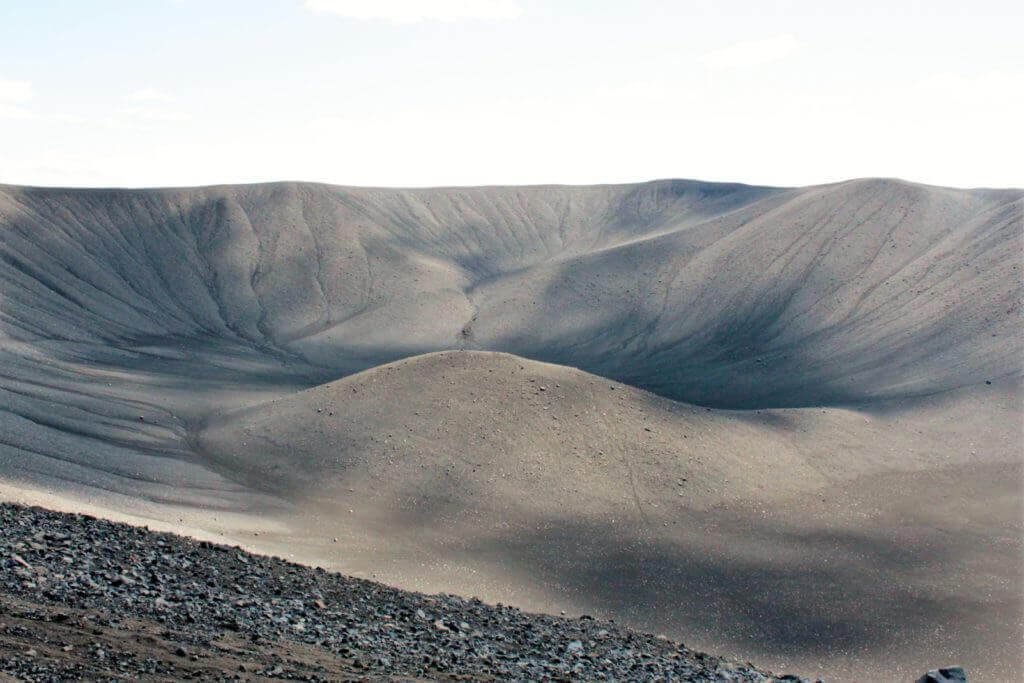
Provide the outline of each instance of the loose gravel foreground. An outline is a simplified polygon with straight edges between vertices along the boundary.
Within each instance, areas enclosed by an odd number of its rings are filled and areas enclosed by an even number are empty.
[[[664,638],[634,632],[585,616],[575,619],[525,613],[515,608],[446,595],[427,596],[210,543],[89,517],[0,503],[0,678],[36,681],[67,680],[267,680],[575,680],[800,681],[794,676],[775,677],[757,668],[697,652]]]

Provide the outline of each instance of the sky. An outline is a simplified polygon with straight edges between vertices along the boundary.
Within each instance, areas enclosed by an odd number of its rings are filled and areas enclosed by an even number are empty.
[[[178,186],[302,179],[343,185],[396,186],[630,182],[661,178],[689,178],[788,186],[879,176],[957,187],[1024,187],[1024,2],[1014,2],[687,0],[0,0],[0,183],[57,186]]]

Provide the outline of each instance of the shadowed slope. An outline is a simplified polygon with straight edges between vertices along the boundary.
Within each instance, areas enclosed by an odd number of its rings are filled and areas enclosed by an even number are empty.
[[[1022,193],[1015,191],[957,191],[890,181],[859,181],[793,191],[673,180],[633,186],[375,190],[292,184],[151,191],[0,189],[0,279],[4,284],[0,329],[10,340],[95,342],[118,347],[166,339],[216,339],[325,368],[324,377],[426,351],[459,347],[501,350],[583,368],[689,402],[734,407],[809,405],[928,393],[1018,372]]]
[[[934,392],[1019,372],[1022,256],[1021,223],[1024,207],[1019,193],[961,193],[886,181],[860,181],[802,191],[783,202],[766,201],[696,227],[555,264],[543,264],[480,286],[473,297],[482,313],[472,329],[481,348],[505,348],[526,356],[577,366],[675,398],[699,404],[749,408],[843,403]]]
[[[402,307],[417,292],[442,305],[474,281],[545,261],[585,253],[669,228],[678,228],[730,210],[777,191],[765,189],[678,181],[590,188],[490,188],[439,190],[372,190],[297,184],[284,184],[176,190],[106,191],[3,188],[0,193],[6,299],[4,328],[11,337],[118,341],[154,335],[194,335],[203,333],[241,339],[259,346],[284,346],[381,308]],[[447,320],[453,328],[433,342],[452,343],[464,320]]]

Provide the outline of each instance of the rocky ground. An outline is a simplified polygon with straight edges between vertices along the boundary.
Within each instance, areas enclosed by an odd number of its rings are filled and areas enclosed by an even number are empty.
[[[30,681],[131,679],[136,680],[376,680],[468,679],[477,680],[556,680],[799,681],[795,676],[775,677],[759,668],[692,651],[682,644],[587,617],[572,619],[525,613],[515,608],[446,595],[417,594],[227,547],[84,516],[5,504],[0,505],[0,676]]]

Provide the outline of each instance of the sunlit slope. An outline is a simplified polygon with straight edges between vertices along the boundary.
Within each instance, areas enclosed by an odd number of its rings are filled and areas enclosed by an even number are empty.
[[[642,522],[671,519],[682,510],[704,509],[731,501],[774,501],[799,497],[869,474],[1013,461],[1017,458],[1017,382],[985,385],[961,396],[955,405],[881,404],[865,411],[836,409],[722,411],[678,403],[629,386],[570,368],[494,352],[453,351],[422,355],[384,365],[269,402],[211,418],[196,441],[201,458],[230,479],[300,504],[336,500],[395,511],[425,506],[415,517],[421,522],[434,505],[471,515],[517,508],[524,516],[615,517]],[[950,417],[970,405],[970,414],[953,421]]]
[[[249,539],[270,549],[428,592],[467,592],[494,601],[610,616],[647,630],[677,634],[693,642],[842,680],[903,678],[928,658],[962,662],[982,677],[1011,678],[1021,668],[1013,644],[1020,639],[1020,384],[1001,380],[924,401],[877,401],[870,407],[730,411],[685,405],[581,371],[500,353],[455,351],[412,357],[214,419],[197,439],[197,454],[212,470],[259,493],[288,501],[290,513],[262,516],[264,523],[286,519],[288,532]]]

